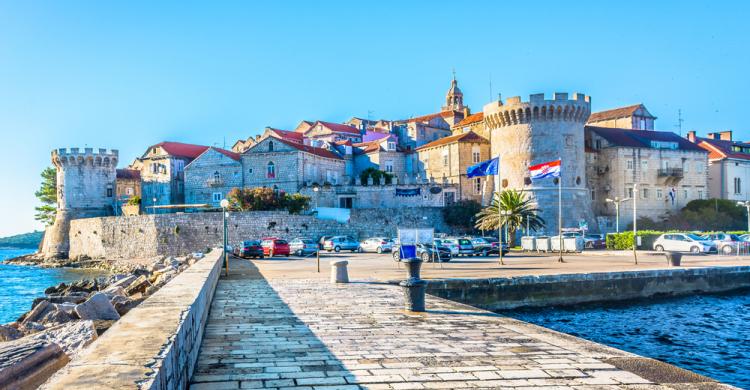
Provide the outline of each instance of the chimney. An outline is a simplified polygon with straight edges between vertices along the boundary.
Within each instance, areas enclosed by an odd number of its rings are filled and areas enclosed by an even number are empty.
[[[712,139],[719,139],[718,134],[716,133],[707,133],[707,138]]]
[[[687,132],[687,139],[691,142],[695,143],[696,141],[696,132],[695,130],[691,130]]]
[[[732,131],[730,130],[725,131],[719,132],[719,139],[721,140],[732,141]]]

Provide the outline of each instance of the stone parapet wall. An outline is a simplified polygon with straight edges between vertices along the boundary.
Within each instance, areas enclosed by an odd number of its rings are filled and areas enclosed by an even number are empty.
[[[193,372],[201,343],[210,305],[220,275],[222,258],[220,250],[215,250],[177,276],[161,289],[125,315],[93,343],[84,349],[79,356],[47,381],[42,389],[186,389]]]
[[[160,255],[178,256],[220,245],[222,237],[222,217],[220,212],[165,214],[96,218],[73,220],[70,225],[70,258],[75,259],[84,256],[95,258],[145,258]],[[350,235],[359,239],[381,235],[395,237],[398,227],[433,227],[438,232],[450,232],[442,217],[442,208],[422,207],[397,209],[352,209],[349,223],[341,223],[330,220],[322,220],[310,215],[291,215],[283,211],[233,212],[228,215],[229,242],[233,245],[241,241],[273,236],[288,239],[300,237],[318,238],[325,235]]]

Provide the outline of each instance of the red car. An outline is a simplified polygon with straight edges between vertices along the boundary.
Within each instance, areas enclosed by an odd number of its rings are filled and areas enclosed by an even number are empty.
[[[279,255],[280,256],[290,256],[290,250],[288,242],[284,240],[272,237],[262,239],[261,246],[262,246],[264,255],[271,257]]]

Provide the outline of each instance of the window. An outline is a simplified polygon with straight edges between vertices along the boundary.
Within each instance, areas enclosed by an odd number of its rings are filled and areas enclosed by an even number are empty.
[[[134,191],[132,187],[127,187],[125,192],[126,194],[126,195],[130,196],[134,194]]]
[[[111,187],[107,187],[106,193],[107,191],[107,197],[112,197],[113,195],[113,188]]]
[[[641,166],[642,172],[647,172],[648,170],[648,160],[642,160],[641,162]]]
[[[480,161],[481,156],[480,155],[480,151],[479,147],[476,146],[472,148],[472,159],[473,163],[479,163]]]
[[[632,170],[634,165],[633,164],[633,160],[627,160],[627,169],[631,169]]]
[[[275,168],[275,166],[273,162],[269,162],[267,165],[267,178],[274,179],[276,175]]]
[[[386,161],[385,164],[385,172],[389,173],[393,173],[393,162],[391,161]]]
[[[214,181],[218,182],[221,178],[221,175],[217,170],[214,174]]]
[[[657,189],[656,192],[656,198],[659,199],[663,199],[663,193],[662,189]]]
[[[697,191],[698,199],[703,199],[703,192],[702,190],[699,190]]]
[[[734,194],[741,194],[741,179],[737,177],[735,177],[734,180]]]
[[[625,196],[629,198],[633,198],[633,188],[629,188],[631,187],[627,188],[626,188],[625,192]]]
[[[476,178],[474,184],[474,194],[477,195],[481,194],[481,186],[482,188],[481,178]]]
[[[390,142],[390,140],[387,144],[387,149],[390,151],[395,151],[396,149],[396,143],[394,142]]]
[[[443,166],[446,167],[449,165],[449,157],[447,152],[443,154]]]
[[[175,163],[175,168],[177,172],[182,172],[184,169],[184,161],[180,160],[176,160]]]
[[[212,201],[215,203],[217,203],[221,201],[222,199],[222,193],[220,192],[214,192],[212,195]]]
[[[595,191],[596,190],[591,190],[591,199],[592,201],[596,200]]]
[[[643,188],[642,191],[642,198],[644,199],[648,199],[649,193],[649,192],[648,188]]]
[[[602,147],[602,145],[601,140],[596,140],[595,143],[595,148],[597,149],[601,149]]]
[[[687,189],[683,189],[683,198],[686,199],[688,198],[688,191]]]
[[[689,171],[689,161],[685,161],[683,165],[683,171],[684,173],[688,173]]]
[[[268,146],[268,150],[269,152],[273,152],[274,150],[274,146],[273,141],[269,141]]]
[[[249,168],[248,173],[251,174],[253,173],[253,168]]]
[[[704,168],[703,168],[704,166],[702,162],[695,162],[695,169],[696,173],[703,173]]]

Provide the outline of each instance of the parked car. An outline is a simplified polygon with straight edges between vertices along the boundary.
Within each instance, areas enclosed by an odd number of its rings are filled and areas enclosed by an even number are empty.
[[[263,248],[264,255],[271,257],[276,256],[290,256],[290,250],[288,242],[285,240],[271,237],[273,238],[264,238],[261,243],[261,245]]]
[[[426,244],[416,244],[416,256],[424,262],[431,262],[439,259],[440,262],[448,262],[452,258],[450,250],[446,247]],[[392,254],[394,261],[401,261],[401,255],[399,246],[393,246],[393,254]]]
[[[744,235],[740,235],[739,237],[741,241],[750,242],[750,234],[742,234]]]
[[[459,254],[459,248],[457,240],[453,239],[441,238],[443,239],[435,239],[434,241],[434,245],[445,247],[449,250],[452,256],[458,256]]]
[[[324,245],[325,241],[330,240],[330,239],[335,236],[321,236],[318,242],[319,243],[319,247],[320,249],[324,249]]]
[[[750,243],[744,241],[738,236],[733,234],[719,233],[715,233],[702,236],[706,239],[713,242],[716,246],[718,251],[723,254],[727,255],[744,251],[747,249]]]
[[[378,253],[389,252],[393,249],[393,240],[389,238],[381,237],[373,237],[365,240],[360,243],[360,247],[363,252],[374,252]]]
[[[236,246],[235,247],[233,253],[236,256],[242,258],[264,258],[264,253],[263,248],[259,240],[250,240],[248,241],[243,241]]]
[[[663,234],[654,241],[653,248],[657,251],[666,251],[689,252],[696,254],[717,252],[716,246],[713,242],[705,240],[703,237],[693,234],[673,233],[669,233],[667,234]]]
[[[584,242],[584,248],[589,249],[602,249],[606,248],[606,241],[604,235],[598,234],[586,234],[583,236]]]
[[[471,256],[475,254],[474,248],[471,241],[469,239],[463,238],[458,238],[457,241],[459,249],[459,255]]]
[[[475,257],[480,255],[485,257],[489,255],[492,246],[492,242],[482,237],[472,237],[468,238],[472,244],[473,250]]]
[[[499,255],[499,242],[496,241],[491,243],[491,247],[489,253],[491,255]],[[509,252],[509,248],[507,244],[503,242],[502,247],[503,255],[505,255]]]
[[[319,248],[318,244],[313,240],[309,238],[295,238],[289,242],[289,251],[293,254],[297,256],[304,256],[314,254],[318,252]]]
[[[360,247],[359,242],[350,236],[334,236],[324,242],[323,248],[329,252],[333,251],[338,252],[342,250],[349,250],[353,252],[359,251]]]

